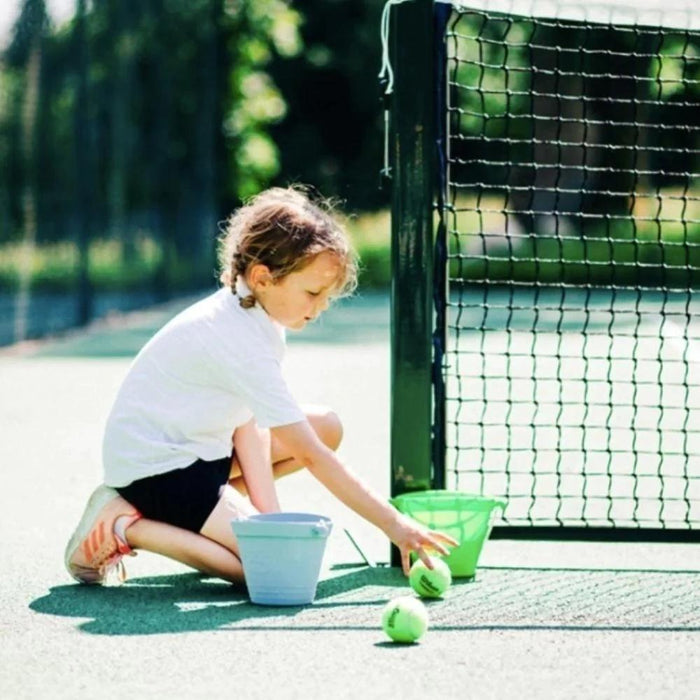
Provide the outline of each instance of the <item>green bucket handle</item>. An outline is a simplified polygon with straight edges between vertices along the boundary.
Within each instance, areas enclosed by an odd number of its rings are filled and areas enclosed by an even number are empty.
[[[499,507],[503,512],[507,505],[506,501],[481,494],[473,494],[459,491],[437,490],[426,490],[424,491],[418,491],[408,492],[389,499],[389,503],[401,511],[401,505],[402,501],[415,496],[423,496],[427,497],[434,496],[463,496],[490,505],[491,510]]]

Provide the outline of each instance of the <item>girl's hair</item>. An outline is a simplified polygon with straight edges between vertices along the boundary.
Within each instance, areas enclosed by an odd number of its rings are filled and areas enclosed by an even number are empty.
[[[262,264],[268,267],[274,279],[280,279],[291,273],[303,269],[321,252],[330,252],[336,255],[340,263],[340,268],[336,296],[344,296],[352,293],[357,284],[357,260],[343,229],[333,216],[330,202],[312,199],[299,186],[286,188],[273,188],[262,192],[248,201],[229,218],[219,243],[220,281],[235,292],[237,276],[243,276],[254,264]],[[249,308],[256,304],[253,295],[240,300],[242,306]]]

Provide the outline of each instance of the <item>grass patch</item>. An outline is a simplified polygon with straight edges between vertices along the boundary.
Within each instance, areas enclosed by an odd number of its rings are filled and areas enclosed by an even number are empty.
[[[388,287],[391,281],[391,218],[388,210],[366,213],[349,219],[346,223],[348,234],[360,259],[360,267],[359,282],[361,287]]]
[[[0,246],[0,290],[15,291],[25,279],[31,289],[50,292],[62,292],[75,289],[79,281],[82,260],[78,246],[72,242],[65,242],[37,245],[31,247],[15,242]],[[126,256],[121,240],[97,240],[92,243],[86,257],[88,278],[95,289],[103,291],[145,289],[161,267],[162,251],[151,238],[143,237],[136,242],[132,255]]]
[[[126,251],[123,241],[112,239],[98,239],[91,244],[86,259],[90,283],[95,291],[136,291],[150,289],[167,284],[172,291],[191,289],[197,280],[212,280],[216,277],[214,268],[200,269],[189,260],[179,259],[172,250],[167,250],[152,237],[145,233],[136,240],[130,255]],[[18,242],[0,244],[0,291],[15,292],[25,279],[32,290],[50,292],[69,292],[77,288],[82,263],[79,249],[75,242],[41,244],[28,248]],[[345,222],[352,242],[360,257],[360,284],[364,287],[377,287],[388,286],[390,282],[390,216],[387,210],[350,218]]]
[[[684,288],[700,286],[700,199],[670,189],[657,197],[641,199],[627,212],[606,215],[573,217],[542,223],[536,235],[531,235],[524,220],[508,210],[507,200],[498,196],[462,197],[447,218],[450,278],[456,281],[478,283],[515,281],[545,284],[607,285],[643,287],[662,286]]]
[[[554,231],[541,231],[531,236],[519,218],[507,212],[507,202],[500,196],[461,197],[447,217],[450,278],[456,282],[476,283],[509,281],[634,286],[664,285],[682,288],[700,286],[700,198],[669,190],[656,197],[640,198],[627,215],[562,220]],[[172,292],[193,288],[197,280],[214,280],[214,269],[200,270],[189,260],[181,259],[145,234],[136,240],[132,255],[128,256],[120,240],[95,240],[87,255],[89,281],[96,291],[134,291],[167,286]],[[24,274],[34,290],[67,291],[77,288],[80,265],[79,249],[73,242],[36,246],[29,255],[19,242],[0,245],[0,290],[16,291]],[[349,217],[344,223],[360,259],[360,287],[365,288],[387,288],[391,281],[391,221],[388,209]]]

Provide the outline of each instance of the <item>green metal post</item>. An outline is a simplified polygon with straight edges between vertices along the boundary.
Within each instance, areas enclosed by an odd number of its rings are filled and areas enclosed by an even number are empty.
[[[431,372],[433,315],[432,291],[433,275],[433,206],[435,171],[433,21],[433,0],[415,0],[394,6],[391,33],[391,58],[394,75],[394,88],[391,107],[392,137],[392,330],[391,447],[391,495],[431,488],[431,436],[432,402]]]

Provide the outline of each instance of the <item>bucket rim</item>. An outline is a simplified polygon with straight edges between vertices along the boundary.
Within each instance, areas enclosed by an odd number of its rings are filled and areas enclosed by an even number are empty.
[[[308,524],[320,521],[331,523],[331,518],[327,516],[314,513],[298,511],[281,511],[272,513],[257,513],[238,519],[242,522],[248,521],[259,522],[279,522]]]
[[[442,489],[428,489],[408,492],[392,497],[389,501],[397,507],[401,504],[413,500],[425,500],[432,499],[435,501],[463,498],[471,502],[475,502],[495,508],[505,509],[508,503],[504,500],[486,495],[454,490]]]
[[[333,523],[330,517],[310,513],[288,512],[280,512],[276,513],[257,513],[243,518],[230,520],[230,524],[234,534],[239,540],[253,538],[298,540],[317,539],[326,539],[332,533]]]

